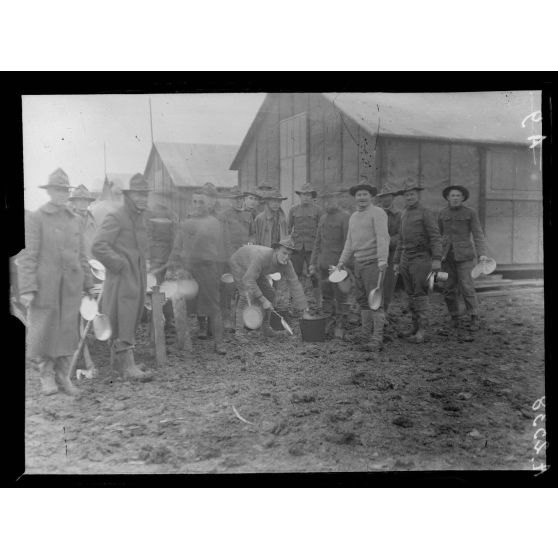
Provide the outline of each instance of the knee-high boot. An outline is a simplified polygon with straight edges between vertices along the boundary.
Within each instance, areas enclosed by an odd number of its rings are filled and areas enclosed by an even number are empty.
[[[55,372],[53,367],[54,365],[53,359],[45,358],[39,360],[38,367],[40,375],[41,389],[41,393],[48,396],[54,394],[58,392],[58,387],[55,380]]]
[[[70,365],[72,357],[70,356],[61,356],[56,359],[54,366],[56,382],[60,390],[68,395],[74,396],[78,396],[82,393],[78,388],[73,385],[70,379]]]

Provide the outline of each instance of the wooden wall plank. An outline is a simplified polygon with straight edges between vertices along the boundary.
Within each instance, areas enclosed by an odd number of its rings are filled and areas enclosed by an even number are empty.
[[[324,141],[324,184],[325,188],[330,190],[339,188],[343,178],[341,174],[342,166],[341,122],[338,112],[331,103],[327,103],[324,108],[324,122],[325,126]]]
[[[343,136],[343,142],[342,163],[343,173],[342,180],[344,188],[348,188],[358,183],[358,158],[359,154],[358,137],[358,126],[345,116],[339,116],[342,118]]]
[[[380,166],[379,159],[380,155],[379,148],[379,142],[376,141],[376,137],[369,134],[368,132],[361,128],[359,131],[359,144],[358,155],[359,159],[358,164],[358,180],[366,179],[372,184],[378,186],[378,170]]]
[[[324,110],[324,102],[319,94],[310,94],[310,112],[308,120],[310,125],[310,141],[311,145],[310,156],[310,175],[309,179],[316,189],[322,189],[325,183],[324,168],[324,149],[325,145],[323,116]]]
[[[450,175],[450,145],[446,143],[432,142],[420,142],[420,155],[422,179],[422,185],[425,189],[422,193],[422,201],[425,206],[435,210],[439,210],[448,205],[441,194],[444,187],[449,185]]]
[[[495,201],[487,200],[486,207],[486,239],[490,255],[495,258],[499,264],[509,264],[513,263],[512,256],[512,238],[513,202],[500,200]]]
[[[380,156],[382,157],[382,183],[389,182],[396,187],[401,187],[405,179],[411,177],[418,180],[419,156],[419,143],[415,141],[405,141],[397,139],[384,138],[381,142]],[[404,205],[403,198],[398,196],[394,202],[395,208],[401,210]]]
[[[514,201],[513,238],[513,264],[534,263],[538,263],[539,237],[539,216],[542,206],[541,202],[533,201]]]
[[[479,212],[480,206],[480,157],[478,147],[459,144],[453,144],[451,147],[451,160],[450,179],[452,184],[459,184],[464,186],[470,191],[470,197],[465,204]]]

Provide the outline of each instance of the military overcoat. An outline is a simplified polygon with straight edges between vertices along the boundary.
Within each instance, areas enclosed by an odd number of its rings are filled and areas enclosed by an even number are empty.
[[[83,291],[93,286],[90,268],[86,257],[80,217],[67,206],[59,206],[49,202],[27,217],[25,229],[25,249],[17,261],[20,294],[35,293],[29,312],[28,345],[28,357],[53,358],[71,355],[77,347],[79,340],[77,327],[79,308]]]
[[[101,307],[101,311],[109,317],[113,331],[111,337],[133,344],[135,340],[135,333],[143,311],[146,289],[146,258],[149,248],[143,213],[137,210],[131,201],[125,198],[124,204],[106,216],[98,232],[92,247],[93,256],[106,267],[106,276]]]

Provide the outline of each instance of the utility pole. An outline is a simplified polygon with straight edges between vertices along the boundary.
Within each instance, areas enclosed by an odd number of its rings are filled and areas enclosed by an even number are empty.
[[[153,128],[152,115],[152,111],[151,98],[149,98],[149,110],[150,122],[151,140],[153,146]]]

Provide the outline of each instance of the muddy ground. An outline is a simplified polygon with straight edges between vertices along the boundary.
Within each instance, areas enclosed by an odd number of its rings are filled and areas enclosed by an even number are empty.
[[[63,395],[40,397],[38,377],[28,370],[26,398],[26,473],[152,473],[337,472],[342,471],[530,469],[544,458],[544,450],[538,456],[534,448],[533,403],[544,394],[543,293],[519,293],[482,299],[482,328],[477,332],[448,330],[446,310],[439,295],[432,296],[430,340],[418,347],[395,335],[380,355],[358,351],[353,344],[339,340],[313,344],[302,342],[294,319],[295,336],[264,342],[256,333],[248,349],[227,341],[228,356],[221,357],[211,353],[211,342],[195,340],[193,355],[186,356],[169,347],[168,365],[158,370],[154,381],[143,384],[126,382],[110,374],[107,344],[94,341],[91,353],[101,372],[97,379],[77,381],[84,395],[76,400]],[[154,359],[143,328],[136,361],[154,365]],[[404,296],[399,292],[393,307],[402,330],[410,320],[403,310]],[[233,405],[242,418],[254,424],[246,424],[235,415]]]

